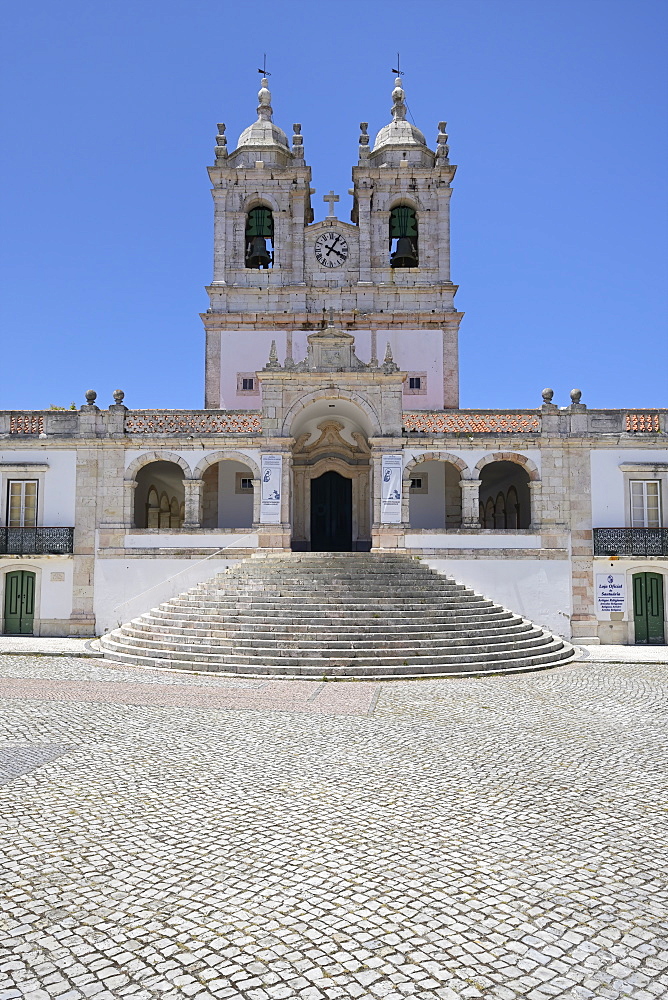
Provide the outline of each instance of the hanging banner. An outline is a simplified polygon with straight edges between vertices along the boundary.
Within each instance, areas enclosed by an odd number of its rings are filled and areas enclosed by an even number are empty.
[[[626,599],[625,574],[596,574],[596,592],[597,614],[602,615],[612,612],[626,612]]]
[[[381,523],[401,523],[402,483],[403,460],[401,454],[382,455],[381,515]]]
[[[283,455],[263,454],[261,464],[261,499],[260,522],[264,524],[281,524],[281,495]]]

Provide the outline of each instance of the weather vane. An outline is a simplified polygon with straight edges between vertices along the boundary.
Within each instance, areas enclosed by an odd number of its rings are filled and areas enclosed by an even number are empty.
[[[400,70],[400,55],[398,51],[397,56],[397,69],[392,69],[392,72],[396,74],[398,76],[402,76],[404,72]]]
[[[263,66],[265,68],[259,69],[258,68],[258,73],[259,73],[264,77],[268,77],[271,75],[266,69],[266,53],[264,53]]]

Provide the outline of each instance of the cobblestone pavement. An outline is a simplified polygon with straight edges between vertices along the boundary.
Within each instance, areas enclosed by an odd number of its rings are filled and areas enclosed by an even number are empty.
[[[7,655],[0,657],[0,673],[12,681],[3,687],[0,745],[0,811],[5,905],[0,916],[0,1000],[243,998],[249,1000],[528,998],[665,998],[668,994],[666,730],[667,672],[662,664],[583,662],[528,675],[380,683],[377,701],[349,693],[318,714],[266,692],[264,681],[152,673],[91,660]],[[358,688],[350,683],[324,685],[327,691]]]

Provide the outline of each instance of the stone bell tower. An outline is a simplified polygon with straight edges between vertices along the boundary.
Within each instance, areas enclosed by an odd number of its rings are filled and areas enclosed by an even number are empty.
[[[445,124],[440,122],[435,151],[428,148],[423,132],[407,121],[404,89],[398,76],[392,95],[392,121],[379,131],[371,147],[366,123],[362,125],[358,164],[353,169],[352,223],[336,218],[337,195],[331,192],[323,198],[329,205],[327,217],[314,223],[310,168],[305,164],[301,126],[295,124],[292,145],[274,121],[266,77],[258,94],[258,120],[242,132],[235,150],[228,154],[223,125],[219,126],[215,163],[209,170],[215,207],[213,283],[208,287],[210,306],[203,318],[206,331],[206,407],[227,409],[260,409],[262,386],[257,373],[264,367],[274,340],[278,361],[298,364],[307,356],[309,332],[327,326],[326,315],[333,309],[338,327],[353,334],[358,358],[373,367],[389,346],[399,369],[407,373],[402,393],[406,410],[458,407],[458,328],[462,316],[453,305],[456,288],[450,278],[450,187],[456,168],[449,163]]]

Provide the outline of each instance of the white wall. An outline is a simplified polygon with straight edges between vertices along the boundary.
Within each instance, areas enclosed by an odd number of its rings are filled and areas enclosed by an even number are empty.
[[[129,560],[115,559],[96,559],[95,578],[95,611],[97,632],[101,633],[115,628],[199,583],[207,580],[240,560],[234,559],[183,560],[166,558]]]
[[[0,523],[6,523],[6,506],[7,498],[4,482],[8,478],[37,478],[41,480],[38,501],[38,523],[45,526],[73,527],[75,522],[76,474],[76,450],[63,450],[45,447],[43,442],[36,441],[34,448],[15,450],[5,448],[0,451],[0,465],[5,464],[37,463],[48,465],[48,469],[32,475],[29,469],[24,472],[8,472],[2,475],[2,489],[0,517]],[[0,466],[0,474],[4,472]]]
[[[571,568],[569,560],[515,560],[508,558],[493,560],[466,560],[425,558],[425,563],[473,589],[477,592],[561,636],[570,637],[571,595]]]
[[[590,454],[591,464],[591,483],[592,523],[594,527],[627,527],[624,473],[618,468],[621,463],[668,463],[668,449],[619,448],[621,449],[593,449]],[[664,523],[668,523],[667,518],[668,497],[663,496]]]

